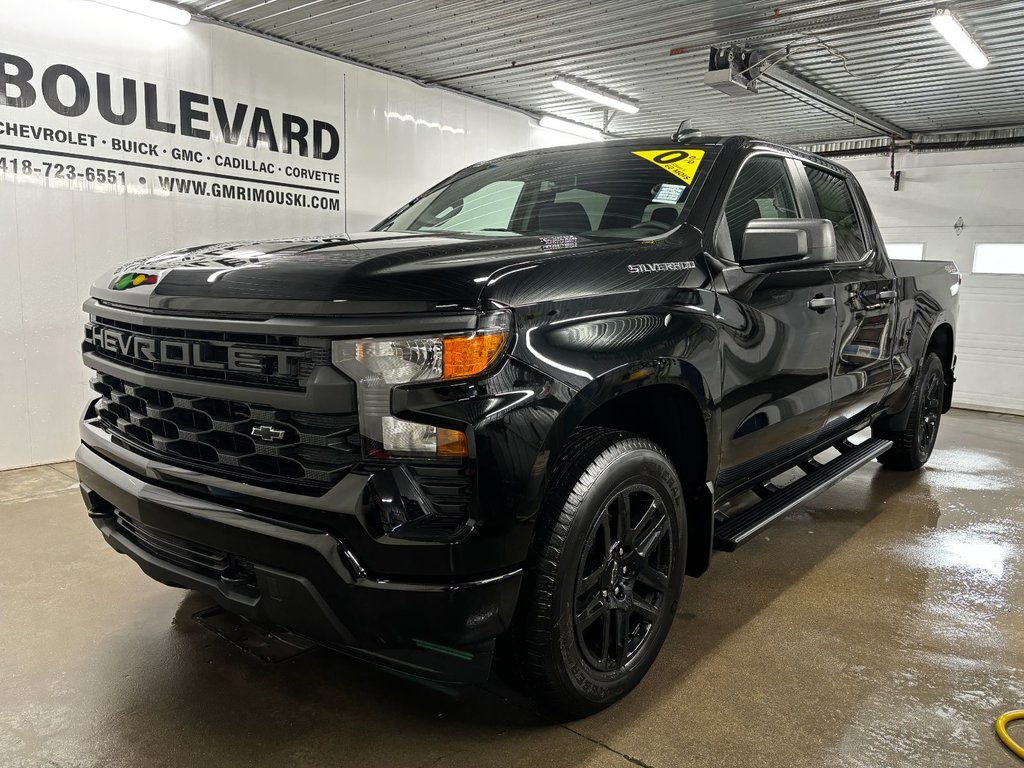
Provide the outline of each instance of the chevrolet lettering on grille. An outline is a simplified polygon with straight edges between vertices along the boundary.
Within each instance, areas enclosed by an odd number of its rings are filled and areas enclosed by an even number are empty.
[[[284,351],[242,347],[226,342],[199,341],[184,339],[169,339],[142,335],[90,323],[86,328],[86,340],[92,344],[96,350],[145,362],[176,366],[259,373],[288,373],[290,360],[301,360],[304,355]]]

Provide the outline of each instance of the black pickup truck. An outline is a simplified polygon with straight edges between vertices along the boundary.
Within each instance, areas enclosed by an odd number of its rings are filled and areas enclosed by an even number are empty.
[[[92,288],[83,351],[96,395],[83,416],[77,464],[88,512],[110,545],[162,583],[198,590],[240,616],[414,675],[445,681],[478,681],[489,674],[496,647],[539,703],[566,717],[592,712],[624,696],[648,671],[672,624],[683,576],[705,572],[713,549],[731,550],[775,519],[875,458],[891,469],[916,470],[928,460],[954,383],[954,339],[960,274],[950,262],[890,262],[862,191],[847,170],[822,158],[753,138],[620,140],[523,153],[468,167],[429,190],[365,234],[202,246],[135,261],[107,273]]]

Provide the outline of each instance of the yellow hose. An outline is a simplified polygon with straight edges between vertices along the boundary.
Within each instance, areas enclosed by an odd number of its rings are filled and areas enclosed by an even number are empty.
[[[1017,720],[1024,719],[1024,710],[1014,710],[1003,714],[996,720],[996,730],[997,734],[1004,745],[1020,758],[1024,760],[1024,748],[1013,739],[1007,732],[1007,724],[1012,721]]]

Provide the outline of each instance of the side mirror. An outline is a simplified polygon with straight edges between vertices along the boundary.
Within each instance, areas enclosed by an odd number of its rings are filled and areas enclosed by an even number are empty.
[[[756,219],[749,222],[744,232],[742,256],[739,263],[747,271],[770,271],[831,263],[836,260],[836,238],[832,222],[826,219]]]

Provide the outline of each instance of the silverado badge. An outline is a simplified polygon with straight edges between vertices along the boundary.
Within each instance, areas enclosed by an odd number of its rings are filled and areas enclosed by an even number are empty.
[[[668,271],[684,271],[696,268],[694,261],[682,261],[680,262],[673,262],[651,263],[631,264],[627,265],[628,272],[636,274],[640,273],[644,273]]]

